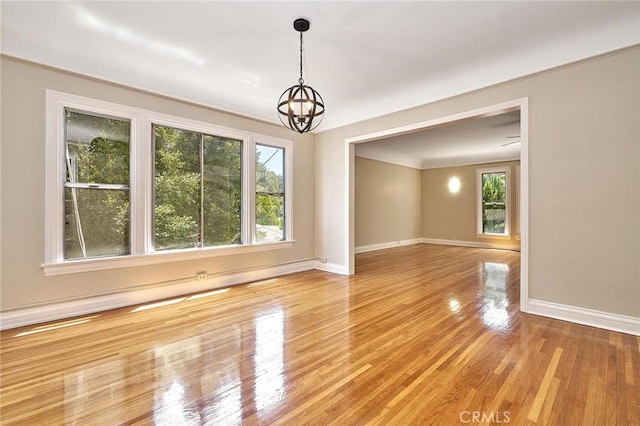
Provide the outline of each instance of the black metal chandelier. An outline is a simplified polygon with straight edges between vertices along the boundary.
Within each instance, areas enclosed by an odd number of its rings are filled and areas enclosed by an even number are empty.
[[[310,25],[309,21],[300,17],[294,21],[293,25],[294,29],[300,33],[300,76],[297,85],[292,86],[283,92],[278,102],[278,114],[281,121],[285,126],[292,130],[302,133],[308,132],[314,129],[319,125],[323,118],[325,109],[323,100],[319,93],[310,86],[304,84],[303,73],[303,33],[309,29]]]

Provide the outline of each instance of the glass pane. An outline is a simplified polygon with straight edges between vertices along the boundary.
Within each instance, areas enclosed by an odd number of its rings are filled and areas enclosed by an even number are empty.
[[[99,256],[116,256],[129,254],[129,190],[116,190],[65,188],[65,259],[74,259]]]
[[[256,241],[260,242],[281,241],[285,239],[284,232],[284,194],[278,194],[268,195],[262,194],[256,194]]]
[[[154,214],[155,236],[155,250],[192,248],[200,246],[201,177],[200,172],[200,134],[162,126],[154,126],[155,150],[155,205]]]
[[[284,229],[285,220],[284,211],[284,149],[262,145],[256,145],[256,241],[260,242],[275,241],[285,240]]]
[[[273,192],[284,193],[284,149],[261,145],[256,145],[256,192]]]
[[[66,110],[66,140],[68,153],[67,160],[67,182],[113,184],[129,185],[129,161],[130,121],[91,115],[70,110]]]
[[[483,233],[496,234],[506,234],[505,224],[506,222],[506,172],[497,172],[495,173],[486,173],[482,174],[482,191],[483,197],[482,201],[483,227]]]
[[[204,157],[203,166],[203,190],[204,242],[205,246],[210,246],[241,243],[241,217],[242,207],[241,202],[242,196],[241,171],[242,141],[205,135],[203,139],[203,153]]]

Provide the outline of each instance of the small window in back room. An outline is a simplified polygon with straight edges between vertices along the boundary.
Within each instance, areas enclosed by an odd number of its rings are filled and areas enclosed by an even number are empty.
[[[494,168],[492,169],[481,169],[477,171],[478,209],[478,234],[488,236],[509,236],[509,217],[510,213],[509,202],[509,196],[510,178],[508,168]]]

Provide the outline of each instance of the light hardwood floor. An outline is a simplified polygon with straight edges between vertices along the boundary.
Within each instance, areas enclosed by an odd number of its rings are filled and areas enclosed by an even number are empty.
[[[172,300],[167,304],[125,308],[63,321],[6,331],[1,334],[1,425],[122,425],[315,424],[353,425],[466,424],[640,425],[640,341],[638,337],[519,313],[519,252],[425,245],[358,254],[356,276],[346,277],[313,271]]]

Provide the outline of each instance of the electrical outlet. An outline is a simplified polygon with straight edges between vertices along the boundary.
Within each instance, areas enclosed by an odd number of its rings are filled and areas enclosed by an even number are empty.
[[[198,272],[196,276],[196,280],[199,281],[205,281],[207,278],[207,273],[205,272]]]
[[[327,262],[327,258],[325,257],[316,257],[316,261],[317,260],[321,263],[326,264]]]

